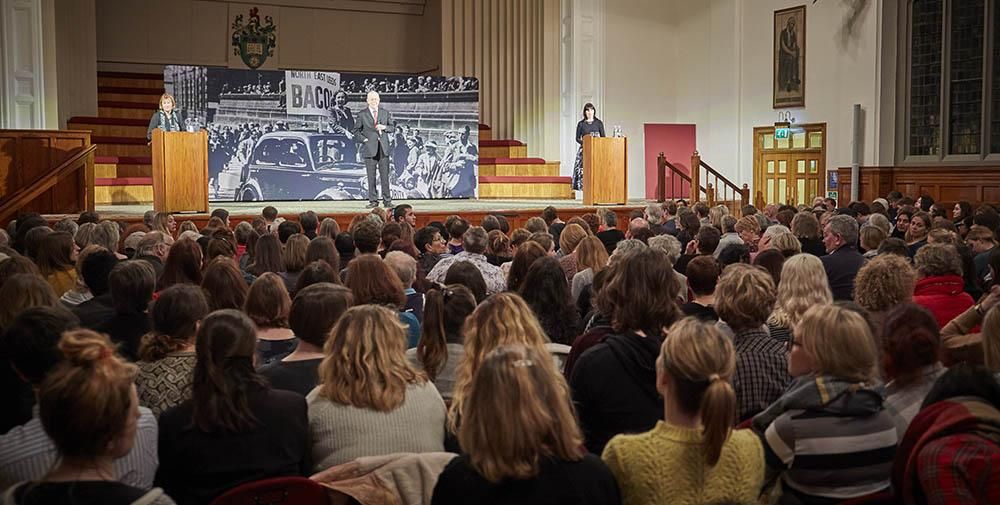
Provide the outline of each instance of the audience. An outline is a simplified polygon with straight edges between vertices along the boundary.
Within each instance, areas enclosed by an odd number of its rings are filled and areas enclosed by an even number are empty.
[[[291,300],[282,280],[276,273],[266,272],[254,281],[248,292],[243,310],[256,327],[257,365],[263,366],[283,357],[294,350],[297,343],[296,337],[290,328],[288,319],[291,306]]]
[[[438,478],[431,501],[435,505],[478,503],[560,503],[614,505],[621,503],[616,480],[601,460],[583,449],[583,438],[575,418],[566,383],[543,351],[531,346],[510,345],[500,347],[488,354],[477,369],[461,412],[463,422],[456,434],[464,452],[446,466]]]
[[[672,325],[662,345],[656,364],[656,388],[662,396],[663,421],[659,421],[651,431],[634,435],[618,435],[611,440],[603,451],[603,458],[619,483],[624,504],[665,503],[755,503],[764,480],[764,459],[760,441],[749,430],[732,431],[732,421],[736,414],[736,396],[729,381],[735,369],[735,354],[732,343],[713,326],[693,318],[687,318]]]
[[[663,252],[646,248],[624,255],[616,264],[617,272],[613,274],[598,296],[598,305],[604,297],[614,299],[609,316],[615,333],[585,352],[575,364],[570,379],[573,398],[578,410],[587,449],[594,454],[600,454],[609,440],[618,433],[637,433],[651,430],[663,415],[663,404],[655,385],[655,365],[665,330],[678,318],[679,310],[675,303],[678,287],[676,278]]]
[[[319,366],[324,356],[324,348],[331,330],[343,314],[354,302],[353,294],[344,286],[327,283],[317,283],[304,288],[296,296],[292,302],[289,314],[290,328],[297,338],[296,347],[291,353],[260,368],[259,372],[267,379],[273,388],[290,391],[306,396],[319,384]]]
[[[308,411],[312,445],[313,471],[319,471],[366,456],[374,456],[405,452],[434,452],[444,450],[446,407],[438,391],[423,373],[416,371],[405,357],[405,328],[388,308],[376,305],[358,305],[347,310],[333,328],[324,349],[325,356],[319,367],[319,385],[307,395]]]
[[[191,389],[196,360],[195,343],[198,325],[211,311],[202,290],[195,286],[181,284],[164,290],[150,306],[151,331],[143,337],[139,352],[138,372],[135,380],[140,405],[147,407],[158,417],[162,412],[191,398]]]
[[[214,312],[202,320],[196,339],[196,358],[191,399],[162,413],[159,420],[159,465],[155,482],[181,504],[207,504],[217,496],[241,483],[281,476],[308,476],[311,472],[309,424],[305,399],[300,394],[272,389],[265,378],[254,370],[256,343],[254,323],[243,313],[229,309]]]
[[[1000,216],[990,204],[952,209],[920,195],[931,215],[912,208],[913,200],[893,191],[888,198],[839,206],[835,199],[816,199],[813,207],[770,204],[762,208],[675,202],[630,211],[627,241],[611,208],[561,221],[553,207],[512,232],[507,220],[488,215],[479,228],[457,215],[415,231],[412,207],[357,214],[348,231],[308,210],[291,222],[276,217],[240,223],[218,208],[200,233],[192,220],[179,224],[168,214],[147,213],[148,224],[120,223],[89,214],[50,223],[36,214],[21,214],[0,237],[0,384],[8,406],[0,416],[0,477],[12,503],[95,502],[204,503],[242,483],[274,476],[304,476],[363,458],[417,452],[412,458],[441,464],[460,452],[441,476],[433,501],[602,502],[749,503],[761,498],[782,503],[837,503],[881,493],[902,500],[947,497],[949,502],[995,502],[983,484],[998,448],[980,427],[1000,418],[992,401],[1000,371],[1000,290],[996,231]],[[41,403],[51,369],[92,377],[114,367],[135,371],[71,385],[79,391],[105,384],[100,406],[84,393],[58,410],[78,432],[98,429],[84,455],[58,459],[66,440],[50,432]],[[62,335],[92,349],[84,361],[56,348]],[[74,330],[80,323],[111,338]],[[111,410],[119,421],[97,425]],[[131,399],[122,380],[137,386]]]
[[[88,330],[77,330],[64,333],[58,343],[58,351],[63,358],[48,371],[38,385],[37,393],[38,401],[37,418],[44,430],[44,444],[55,449],[49,468],[37,468],[32,481],[18,485],[7,491],[6,502],[22,505],[49,503],[102,503],[127,505],[138,502],[162,505],[174,503],[161,489],[135,486],[121,482],[116,474],[116,460],[127,457],[137,448],[137,435],[142,429],[142,418],[133,382],[136,367],[115,354],[114,347],[107,337]],[[155,455],[145,454],[148,463],[155,465]],[[40,459],[20,462],[39,464]]]

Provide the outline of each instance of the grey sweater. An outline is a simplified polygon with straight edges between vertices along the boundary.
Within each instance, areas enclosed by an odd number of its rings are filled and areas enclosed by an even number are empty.
[[[402,452],[418,453],[443,451],[446,420],[446,407],[433,383],[427,382],[423,384],[412,384],[408,387],[404,402],[393,411],[383,412],[338,404],[320,396],[317,387],[306,396],[311,437],[315,473],[360,457],[384,455]]]

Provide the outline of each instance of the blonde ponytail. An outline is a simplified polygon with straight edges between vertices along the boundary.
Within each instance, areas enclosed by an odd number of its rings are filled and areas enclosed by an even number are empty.
[[[734,389],[730,383],[716,374],[710,381],[702,396],[700,406],[700,415],[703,427],[704,453],[707,465],[713,466],[718,462],[723,446],[728,438],[736,415],[736,398]]]

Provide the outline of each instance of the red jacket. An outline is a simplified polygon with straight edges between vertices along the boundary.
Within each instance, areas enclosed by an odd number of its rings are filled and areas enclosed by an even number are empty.
[[[965,311],[975,303],[971,295],[963,291],[964,287],[964,281],[962,277],[957,275],[944,275],[927,277],[919,280],[916,284],[914,292],[913,301],[931,311],[937,320],[939,327],[943,327],[953,319]]]

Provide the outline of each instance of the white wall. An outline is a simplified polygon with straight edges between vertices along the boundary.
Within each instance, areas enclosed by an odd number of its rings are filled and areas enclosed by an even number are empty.
[[[677,60],[677,121],[697,123],[699,150],[706,161],[738,183],[753,183],[753,127],[770,125],[777,121],[778,110],[772,108],[773,50],[773,11],[802,4],[801,0],[712,0],[702,2],[675,1],[676,12],[680,21]],[[827,122],[827,169],[850,165],[852,149],[852,105],[859,102],[864,111],[863,148],[862,164],[878,163],[880,135],[878,119],[883,114],[880,82],[883,38],[881,23],[882,0],[861,2],[865,7],[851,26],[849,20],[854,3],[825,0],[814,4],[806,1],[806,107],[789,109],[797,123]]]
[[[675,36],[671,2],[663,0],[610,0],[605,3],[605,67],[603,71],[603,89],[604,103],[594,103],[609,135],[614,125],[620,125],[628,139],[628,174],[629,198],[642,198],[645,193],[643,124],[677,122],[675,69],[671,63],[676,57]],[[563,141],[575,145],[572,132]],[[573,159],[562,159],[563,165],[572,167]],[[574,104],[575,114],[579,114],[583,107]]]

